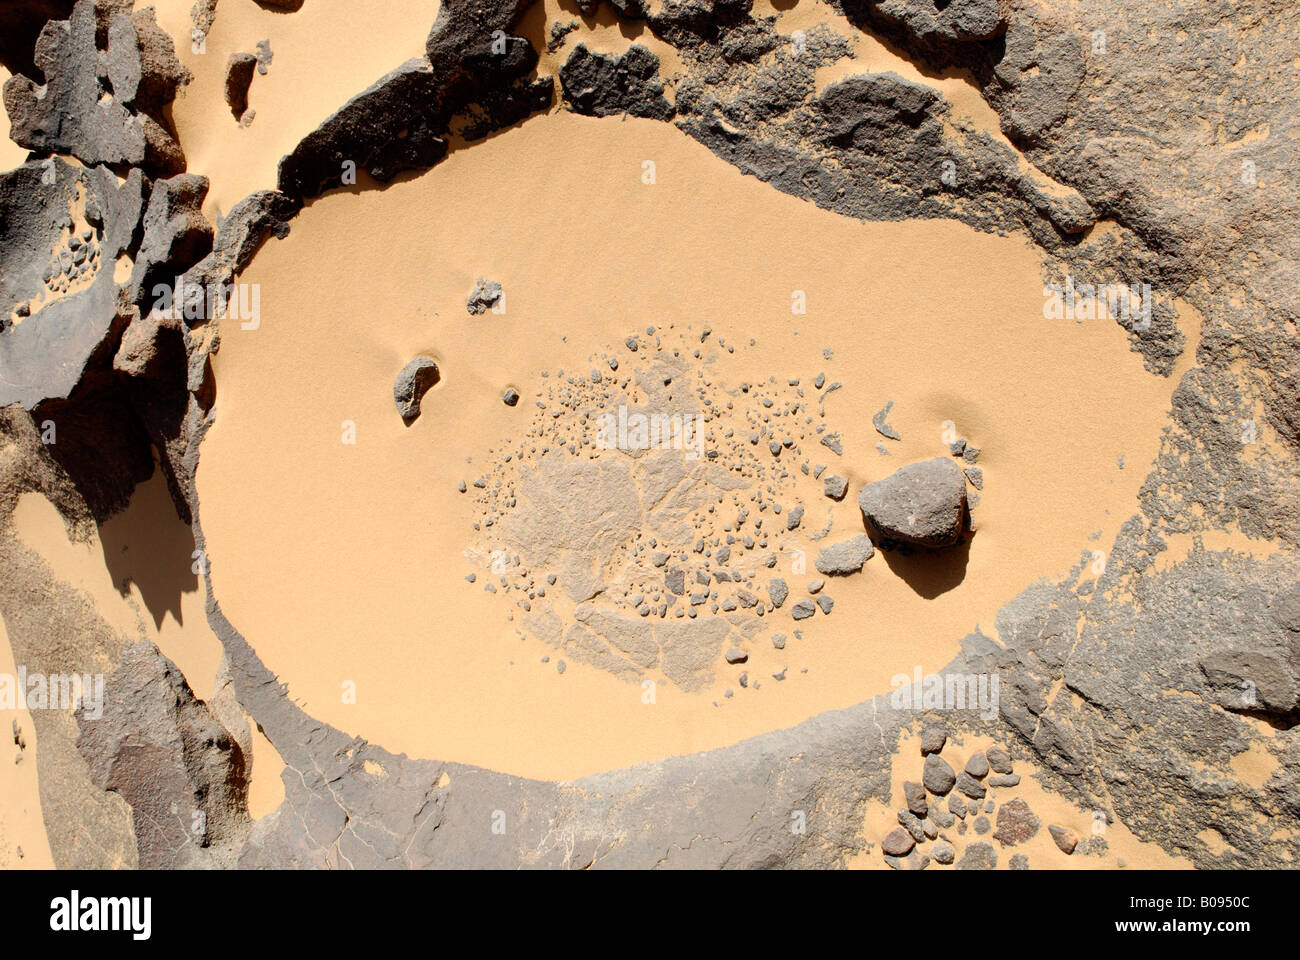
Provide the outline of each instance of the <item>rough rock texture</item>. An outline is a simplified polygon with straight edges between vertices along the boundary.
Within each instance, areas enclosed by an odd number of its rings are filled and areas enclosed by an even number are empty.
[[[249,91],[258,62],[257,57],[247,53],[233,53],[230,57],[227,65],[225,87],[225,100],[236,120],[241,119],[248,108],[248,99]]]
[[[658,79],[659,59],[642,45],[633,45],[625,54],[617,57],[591,52],[580,42],[571,54],[560,73],[564,102],[575,112],[591,116],[628,115],[668,121],[674,115],[674,109],[664,96],[664,84]]]
[[[860,572],[865,563],[874,555],[874,548],[870,539],[864,534],[860,534],[848,540],[819,550],[815,563],[815,567],[819,573],[830,575],[847,575]]]
[[[420,416],[421,404],[424,393],[439,381],[439,372],[436,362],[426,357],[416,357],[407,363],[399,373],[393,385],[393,396],[399,414],[408,425]]]
[[[88,164],[131,164],[152,173],[170,174],[184,169],[185,162],[164,110],[190,75],[175,57],[172,39],[157,26],[152,7],[127,14],[106,3],[101,9],[91,0],[78,0],[67,21],[48,21],[37,41],[33,62],[47,81],[42,85],[23,75],[13,75],[4,85],[4,102],[11,121],[11,137],[21,145],[39,153],[68,153]]]
[[[120,794],[130,803],[141,869],[161,869],[233,865],[233,857],[242,846],[251,825],[247,812],[247,784],[243,754],[237,742],[201,701],[196,699],[178,670],[150,644],[138,643],[124,650],[120,663],[106,681],[102,717],[91,720],[80,718],[81,736],[78,745],[95,785]]]
[[[937,458],[907,465],[885,479],[867,485],[860,493],[858,502],[869,532],[878,541],[894,541],[928,547],[946,547],[957,543],[963,532],[967,502],[965,481],[961,470],[952,459]]]

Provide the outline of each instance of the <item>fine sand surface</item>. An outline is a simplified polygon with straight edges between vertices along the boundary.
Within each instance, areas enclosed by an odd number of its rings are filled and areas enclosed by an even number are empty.
[[[565,778],[727,744],[889,691],[893,675],[942,668],[977,625],[990,635],[995,611],[1035,578],[1062,575],[1086,555],[1107,550],[1153,460],[1174,383],[1148,374],[1113,321],[1044,320],[1040,258],[1022,239],[992,237],[947,221],[869,224],[847,221],[748,178],[666,124],[555,113],[457,151],[430,173],[375,190],[343,191],[316,201],[296,219],[289,238],[267,245],[241,280],[261,285],[261,326],[251,331],[226,323],[218,356],[216,421],[203,446],[197,483],[215,591],[230,619],[312,715],[393,750],[543,778]],[[726,700],[740,670],[720,662],[714,681],[697,694],[660,683],[655,704],[643,704],[640,687],[578,662],[559,675],[551,649],[519,631],[514,600],[482,590],[482,567],[469,556],[479,511],[456,487],[484,472],[531,425],[542,371],[586,374],[594,356],[622,355],[624,338],[650,327],[694,337],[709,326],[717,378],[729,384],[825,375],[844,384],[825,401],[826,422],[843,435],[842,459],[820,447],[802,454],[851,480],[845,503],[807,502],[810,530],[835,520],[829,544],[861,531],[856,490],[911,461],[946,454],[945,420],[983,452],[984,487],[974,540],[930,575],[875,557],[860,575],[834,582],[835,610],[805,642],[753,648],[747,670],[763,687]],[[421,352],[437,358],[443,376],[408,429],[394,410],[391,383],[403,364]],[[464,303],[478,276],[503,283],[507,312],[470,317]],[[872,428],[871,415],[893,400],[889,421],[904,440],[887,442]],[[804,291],[808,314],[792,315],[792,292]],[[513,385],[524,397],[514,409],[499,399]],[[1195,316],[1180,306],[1184,329],[1195,342]],[[343,443],[345,420],[355,424],[356,444]],[[655,183],[642,182],[647,159],[655,164]],[[785,666],[786,682],[767,681]]]

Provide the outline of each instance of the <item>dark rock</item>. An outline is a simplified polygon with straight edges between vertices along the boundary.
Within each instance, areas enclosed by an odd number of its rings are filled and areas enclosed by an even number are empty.
[[[932,753],[926,757],[924,767],[923,782],[927,790],[938,795],[946,795],[951,791],[955,783],[956,775],[949,764],[936,754]]]
[[[248,96],[253,77],[258,65],[257,57],[247,53],[232,53],[228,61],[225,84],[225,100],[236,120],[241,119],[248,108]]]
[[[931,851],[934,862],[944,865],[948,865],[953,863],[955,858],[955,853],[953,847],[947,842],[941,841],[934,844]]]
[[[984,752],[977,752],[970,757],[964,769],[966,773],[973,777],[981,779],[985,777],[989,772],[989,764]]]
[[[923,756],[931,754],[941,753],[947,741],[947,732],[943,727],[933,724],[928,724],[923,728],[920,749]]]
[[[990,768],[998,774],[1011,774],[1013,770],[1011,758],[1008,752],[1000,746],[992,746],[985,751],[985,756]]]
[[[1019,774],[994,774],[988,778],[988,786],[996,788],[1010,788],[1019,785],[1021,778]]]
[[[560,72],[562,94],[571,111],[592,116],[628,115],[661,120],[669,120],[676,112],[663,95],[664,85],[658,78],[659,58],[643,46],[635,43],[622,57],[593,53],[581,42],[572,52]]]
[[[432,359],[425,357],[416,357],[409,362],[398,375],[393,385],[393,396],[399,414],[408,425],[420,416],[422,400],[426,392],[439,381],[440,375],[437,365]]]
[[[859,495],[859,505],[872,538],[906,542],[928,547],[949,547],[960,540],[966,511],[966,487],[961,468],[949,458],[937,458],[906,465],[887,478],[867,485]]]
[[[922,784],[906,780],[903,785],[904,796],[909,810],[918,817],[924,817],[928,811],[928,803],[925,789]]]
[[[730,664],[746,663],[748,658],[747,653],[735,647],[729,647],[725,654],[726,661]]]
[[[830,475],[825,478],[823,482],[825,495],[829,498],[836,501],[842,500],[846,493],[848,482],[846,478],[836,475]]]
[[[12,140],[36,152],[71,154],[86,164],[133,165],[164,176],[184,169],[184,157],[173,133],[168,129],[165,108],[189,74],[176,59],[171,39],[157,27],[151,7],[127,15],[106,4],[100,13],[92,0],[78,0],[67,21],[49,21],[37,40],[34,63],[47,82],[42,86],[22,74],[10,77],[4,87],[4,101],[10,117]]]

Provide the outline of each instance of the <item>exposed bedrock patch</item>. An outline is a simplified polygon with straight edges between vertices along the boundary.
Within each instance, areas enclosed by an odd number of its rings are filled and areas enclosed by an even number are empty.
[[[252,824],[247,812],[247,782],[243,751],[230,733],[194,695],[176,667],[147,642],[127,647],[117,668],[104,682],[102,716],[92,719],[80,716],[81,736],[77,746],[88,765],[92,781],[101,788],[121,794],[130,805],[141,869],[162,869],[231,866]]]
[[[633,45],[624,55],[616,57],[591,52],[581,42],[573,51],[559,74],[564,98],[574,112],[594,116],[626,114],[667,121],[674,115],[674,109],[664,96],[664,84],[658,79],[659,59],[642,45]]]
[[[68,21],[48,21],[37,39],[33,62],[46,81],[42,85],[23,75],[12,76],[4,86],[4,101],[11,120],[11,137],[19,144],[38,153],[68,153],[88,164],[130,164],[159,175],[183,171],[186,162],[164,111],[179,87],[191,76],[176,58],[172,38],[157,25],[151,6],[128,14],[111,3],[97,7],[93,0],[78,0]]]

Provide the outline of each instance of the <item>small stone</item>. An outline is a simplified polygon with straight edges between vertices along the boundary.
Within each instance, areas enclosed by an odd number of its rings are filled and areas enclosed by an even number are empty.
[[[881,840],[881,848],[884,853],[892,856],[899,857],[906,855],[915,848],[915,841],[907,831],[900,827],[892,830]]]
[[[774,648],[779,650],[785,648],[786,636],[784,633],[776,633],[772,635],[772,640]]]
[[[953,847],[947,842],[941,841],[933,845],[931,852],[932,857],[935,862],[944,865],[949,865],[953,863],[955,858],[955,853]]]
[[[948,810],[958,817],[965,818],[967,811],[967,804],[960,794],[954,793],[948,797]]]
[[[836,501],[842,500],[846,494],[848,482],[846,478],[836,475],[832,475],[825,478],[824,483],[824,492],[826,496]]]
[[[1073,854],[1080,838],[1076,832],[1070,829],[1056,825],[1048,825],[1049,832],[1057,847],[1067,856]]]
[[[557,673],[562,674],[566,673],[567,665],[564,660],[558,660],[557,663]]]
[[[768,581],[767,589],[768,595],[774,607],[779,608],[784,604],[789,594],[789,587],[785,580],[781,578],[773,578]]]
[[[919,818],[925,816],[928,811],[928,803],[925,789],[922,784],[910,781],[903,783],[904,794],[908,809]]]
[[[744,663],[747,662],[748,657],[747,653],[735,647],[729,647],[725,654],[726,661],[730,664]]]
[[[1009,774],[1013,772],[1013,766],[1009,753],[1000,746],[992,746],[985,751],[985,755],[992,770],[1000,774]]]
[[[936,806],[931,806],[929,813],[929,817],[939,828],[946,829],[952,828],[956,821],[955,816],[951,813]]]
[[[988,782],[989,786],[996,788],[1008,787],[1015,787],[1020,783],[1021,777],[1017,774],[995,774],[989,777]]]
[[[938,835],[938,827],[930,817],[926,817],[922,822],[922,828],[926,838],[932,840],[936,839]]]
[[[947,795],[952,789],[956,780],[956,776],[950,765],[937,754],[932,753],[926,757],[923,775],[923,782],[926,788],[931,792],[938,795]]]
[[[809,618],[813,616],[815,612],[815,607],[812,601],[806,599],[798,602],[791,609],[792,617],[796,620],[801,620]]]
[[[514,388],[509,388],[504,393],[502,398],[505,405],[512,407],[516,406],[518,404],[520,397],[519,393]]]
[[[992,825],[987,816],[982,815],[973,820],[973,828],[977,834],[981,835],[986,834],[992,829]]]
[[[816,605],[821,608],[824,615],[828,615],[832,612],[834,601],[829,595],[823,594],[816,597]]]
[[[798,505],[786,514],[786,520],[787,530],[792,531],[798,528],[802,520],[805,510],[804,505]]]
[[[1012,870],[1029,870],[1028,858],[1023,854],[1014,854],[1009,861],[1009,868]]]
[[[981,779],[987,775],[989,771],[989,766],[985,753],[981,752],[971,756],[965,767],[965,772],[973,777]]]
[[[824,578],[813,578],[807,585],[807,590],[809,594],[815,595],[823,589],[825,582]]]
[[[439,381],[440,375],[437,365],[432,359],[425,357],[415,357],[399,373],[393,385],[393,397],[399,414],[408,425],[420,416],[423,395]]]
[[[983,799],[986,794],[985,786],[978,780],[969,774],[963,771],[957,778],[956,783],[956,788],[963,794],[972,799]]]
[[[466,305],[468,313],[473,316],[481,315],[497,305],[502,296],[502,288],[499,283],[478,278],[474,289],[467,300]]]
[[[933,548],[952,546],[960,541],[967,507],[967,486],[961,468],[950,458],[936,458],[907,465],[885,479],[869,484],[861,491],[858,502],[869,532],[883,539],[900,541]]]
[[[928,725],[923,729],[920,750],[923,756],[940,753],[946,744],[947,738],[946,731],[942,727],[935,725]]]

